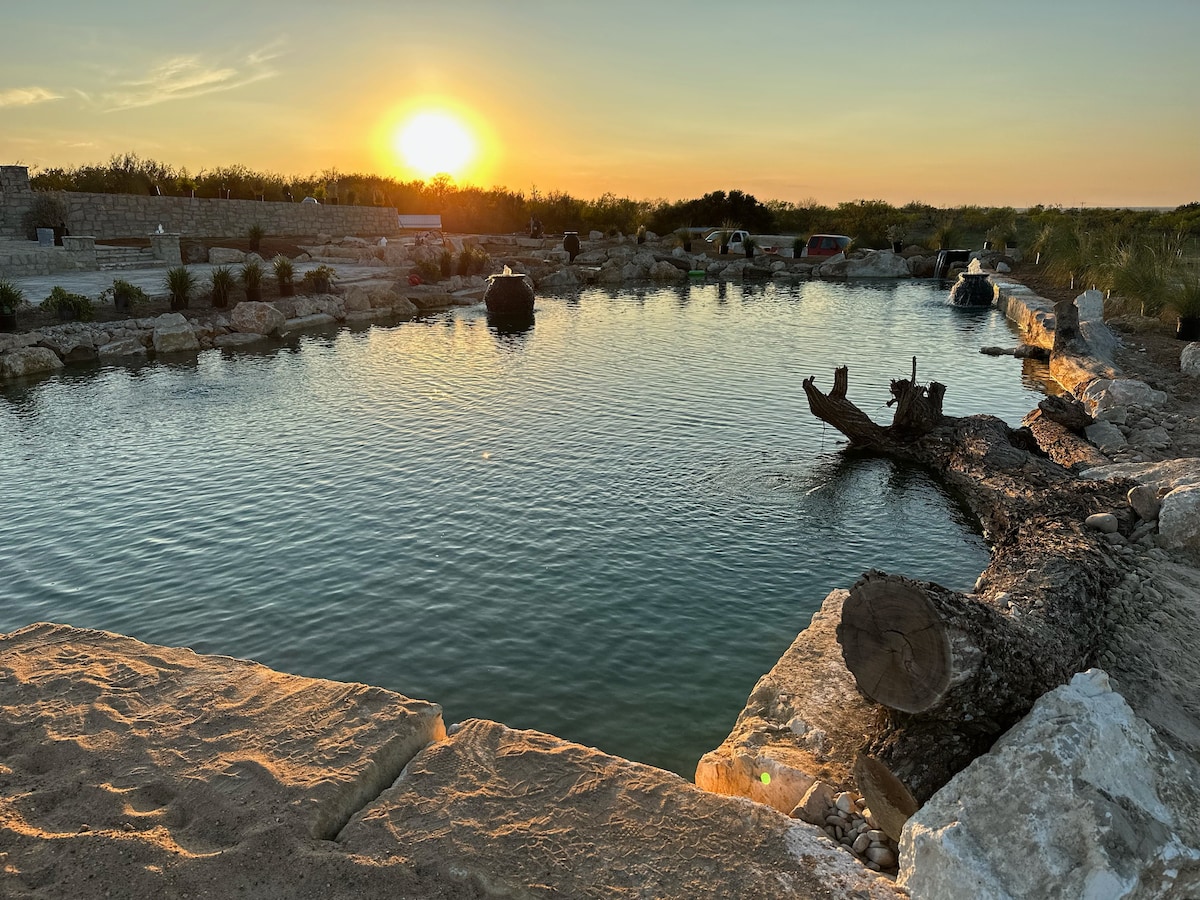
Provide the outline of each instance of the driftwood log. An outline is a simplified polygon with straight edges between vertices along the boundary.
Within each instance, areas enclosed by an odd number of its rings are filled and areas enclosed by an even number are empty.
[[[837,633],[845,661],[863,694],[881,705],[877,716],[863,724],[863,754],[879,763],[871,782],[885,783],[889,772],[921,803],[1028,711],[1037,698],[1089,666],[1096,652],[1106,592],[1123,576],[1109,543],[1082,524],[1090,513],[1119,511],[1120,527],[1127,534],[1133,523],[1124,500],[1127,482],[1082,482],[1041,450],[1029,429],[1012,429],[994,416],[949,417],[942,414],[943,384],[918,385],[914,361],[913,377],[891,383],[896,412],[892,426],[878,426],[847,398],[848,371],[836,369],[833,390],[826,396],[809,377],[803,385],[812,413],[847,436],[851,447],[923,464],[959,493],[977,516],[993,557],[970,594],[892,574],[870,571],[851,589]],[[888,808],[888,798],[861,784],[872,807]]]

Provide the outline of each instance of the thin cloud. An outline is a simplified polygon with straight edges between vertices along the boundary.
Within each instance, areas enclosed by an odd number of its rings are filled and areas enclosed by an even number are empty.
[[[123,82],[120,89],[103,94],[101,100],[108,112],[139,108],[173,101],[193,98],[212,93],[234,90],[279,74],[269,64],[278,54],[267,48],[250,53],[240,65],[230,64],[218,65],[194,56],[181,56],[166,61],[150,72],[147,78]]]
[[[57,94],[47,89],[39,87],[9,89],[5,91],[0,91],[0,107],[21,106],[26,106],[61,99],[62,95]]]

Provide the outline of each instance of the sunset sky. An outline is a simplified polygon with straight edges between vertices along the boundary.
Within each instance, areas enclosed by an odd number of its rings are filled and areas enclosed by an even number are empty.
[[[0,162],[41,168],[103,162],[125,151],[192,171],[234,164],[293,176],[333,169],[414,178],[444,158],[457,182],[594,197],[605,192],[642,199],[680,199],[736,187],[764,200],[836,202],[857,199],[960,205],[1173,206],[1200,198],[1200,0],[1058,0],[789,2],[461,0],[457,2],[256,0],[180,3],[173,0],[59,0],[3,4],[4,50],[0,57]],[[400,131],[418,113],[438,114],[441,130]]]

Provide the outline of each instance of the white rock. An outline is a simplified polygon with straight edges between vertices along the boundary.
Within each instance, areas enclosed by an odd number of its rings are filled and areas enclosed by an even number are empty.
[[[1200,377],[1200,342],[1193,342],[1185,346],[1181,354],[1181,359],[1180,366],[1183,373],[1193,376]]]
[[[1158,520],[1160,537],[1165,545],[1170,548],[1185,548],[1200,549],[1200,485],[1190,485],[1173,489],[1162,498]]]
[[[861,259],[851,259],[846,261],[844,273],[848,277],[908,277],[910,273],[908,261],[903,257],[888,250],[869,252]]]
[[[146,346],[136,337],[124,337],[112,341],[98,348],[98,356],[101,361],[111,361],[123,359],[145,359],[148,355]]]
[[[900,845],[899,885],[916,897],[936,897],[942,900],[996,900],[1021,897],[1069,897],[1090,900],[1192,896],[1200,884],[1200,771],[1190,758],[1177,757],[1111,688],[1104,672],[1092,669],[1039,699],[1028,716],[938,792],[906,823]]]
[[[209,251],[209,264],[216,266],[221,266],[242,263],[246,258],[246,253],[235,249],[227,248],[211,248]]]
[[[152,337],[152,343],[156,353],[196,352],[200,349],[198,338],[186,320],[181,323],[168,323],[155,328]]]
[[[270,304],[256,301],[245,301],[238,304],[232,312],[230,319],[232,327],[238,332],[268,335],[276,333],[284,324],[286,320],[282,312]]]
[[[837,809],[843,813],[849,813],[854,811],[854,806],[853,797],[847,792],[841,792],[836,795],[834,802]]]
[[[1153,389],[1143,382],[1132,379],[1097,379],[1088,385],[1081,393],[1081,397],[1094,411],[1101,411],[1116,406],[1136,405],[1145,408],[1161,406],[1166,400],[1165,392]]]
[[[53,350],[45,347],[18,347],[0,354],[0,378],[18,378],[57,371],[63,368],[63,362]]]
[[[999,274],[1008,274],[1012,271],[1011,267],[1005,261],[998,261],[995,267],[995,271]]]
[[[826,816],[834,801],[834,789],[825,782],[817,781],[810,786],[799,803],[794,807],[790,814],[794,818],[798,818],[811,824],[818,825],[824,824]]]
[[[654,263],[649,269],[649,275],[653,280],[674,281],[684,280],[687,276],[687,273],[671,263],[664,261],[660,261]]]

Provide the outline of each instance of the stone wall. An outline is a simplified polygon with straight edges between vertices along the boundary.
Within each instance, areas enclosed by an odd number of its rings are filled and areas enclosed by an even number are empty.
[[[388,207],[334,206],[314,204],[66,192],[61,195],[68,206],[67,226],[71,234],[93,236],[99,239],[142,236],[161,230],[189,237],[243,237],[255,224],[262,226],[268,235],[357,235],[367,237],[392,236],[399,232],[396,209]],[[19,166],[0,167],[0,237],[24,237],[20,227],[21,215],[33,199],[26,167]]]

